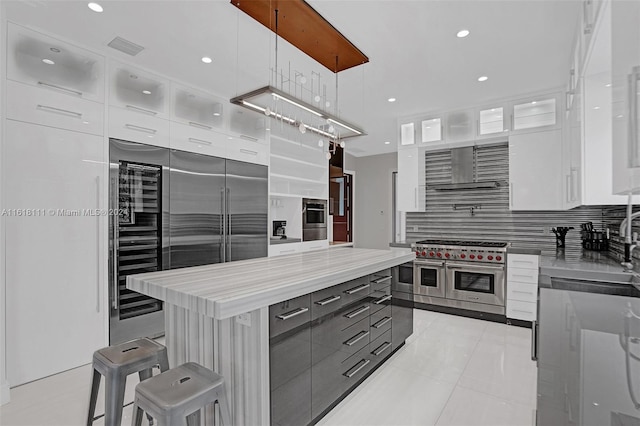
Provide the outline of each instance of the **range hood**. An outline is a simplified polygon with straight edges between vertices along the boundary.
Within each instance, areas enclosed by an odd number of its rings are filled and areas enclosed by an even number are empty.
[[[428,185],[426,189],[443,190],[487,189],[497,188],[501,186],[500,182],[495,180],[487,181],[477,181],[476,158],[476,146],[457,148],[451,149],[451,183],[447,184],[442,184]]]

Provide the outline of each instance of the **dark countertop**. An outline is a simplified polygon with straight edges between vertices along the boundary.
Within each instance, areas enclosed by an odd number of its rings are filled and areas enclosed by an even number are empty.
[[[536,249],[520,248],[508,247],[507,249],[507,253],[509,254],[513,254],[534,255],[538,255],[542,254],[540,249]]]
[[[302,241],[301,239],[297,238],[289,238],[289,237],[285,239],[277,238],[270,238],[270,245],[284,244],[291,243],[298,243]]]

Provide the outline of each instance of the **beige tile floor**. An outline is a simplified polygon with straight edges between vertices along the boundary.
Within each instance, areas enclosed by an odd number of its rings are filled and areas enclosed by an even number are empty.
[[[536,365],[530,358],[530,330],[517,327],[420,310],[416,310],[414,319],[415,329],[407,344],[318,423],[325,426],[421,425],[465,426],[480,425],[501,426],[532,425],[536,391]],[[0,408],[0,426],[24,425],[85,425],[90,386],[91,366],[87,365],[12,389],[10,403]],[[125,404],[132,402],[137,377],[129,376]],[[131,425],[131,404],[124,408],[122,425]],[[103,386],[98,401],[97,414],[103,413]],[[101,417],[93,424],[103,426]]]

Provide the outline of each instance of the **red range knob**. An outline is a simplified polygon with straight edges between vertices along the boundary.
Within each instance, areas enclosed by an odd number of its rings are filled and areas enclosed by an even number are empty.
[[[415,252],[416,256],[420,256],[421,252],[419,251],[417,251]]]
[[[460,258],[464,259],[465,257],[466,259],[466,255],[464,254],[460,254]]]
[[[422,256],[426,256],[426,251],[422,251],[421,254]]]
[[[447,258],[451,257],[450,256],[450,253],[445,253],[444,257],[445,256]]]
[[[469,257],[471,259],[475,259],[475,255],[474,254],[470,254]]]
[[[435,254],[432,250],[429,254],[431,258],[432,257],[436,255]]]
[[[488,258],[488,260],[491,260],[489,261],[493,260],[493,256],[491,255],[489,255]]]
[[[481,259],[482,261],[483,257],[482,255],[478,255],[477,257],[480,261]]]
[[[502,259],[502,257],[500,256],[496,256],[496,260],[499,261],[503,260]]]
[[[441,258],[442,257],[442,253],[438,252],[437,255],[437,257]]]

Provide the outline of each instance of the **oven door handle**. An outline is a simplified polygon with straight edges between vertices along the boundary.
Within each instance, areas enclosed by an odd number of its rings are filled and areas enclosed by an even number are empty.
[[[439,262],[437,261],[433,262],[429,261],[424,261],[416,260],[414,261],[414,265],[415,267],[426,266],[437,266],[441,267],[445,265],[445,262],[443,261]]]
[[[474,269],[485,269],[500,270],[504,270],[504,266],[497,266],[483,265],[467,264],[461,265],[457,264],[455,265],[447,264],[445,268],[453,270],[456,269],[465,269],[469,268]]]

